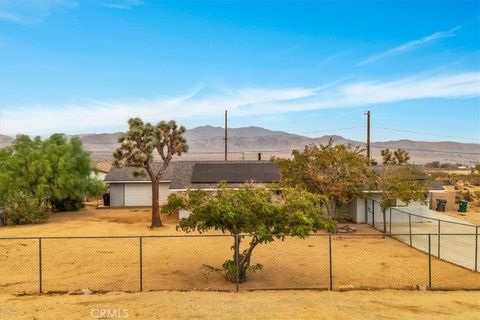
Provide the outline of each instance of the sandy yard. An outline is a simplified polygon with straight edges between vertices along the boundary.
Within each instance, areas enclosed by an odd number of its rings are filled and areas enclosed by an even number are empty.
[[[466,215],[462,215],[458,213],[460,212],[454,211],[450,211],[444,212],[448,215],[475,225],[480,225],[480,207],[475,207],[473,208],[469,209]]]
[[[8,295],[0,295],[0,320],[18,320],[99,319],[101,315],[116,314],[116,319],[292,319],[434,319],[459,319],[472,320],[480,318],[480,292],[444,292],[398,291],[386,290],[384,291],[360,291],[338,292],[312,291],[260,291],[237,293],[201,292],[167,292],[125,293],[112,292],[100,295],[80,296],[64,295],[42,296],[27,296],[19,297]]]
[[[142,244],[143,290],[234,290],[234,284],[225,281],[220,274],[207,272],[203,265],[218,266],[231,257],[232,237],[215,234],[205,237],[148,237],[148,235],[183,235],[175,230],[176,217],[164,217],[166,226],[157,230],[148,230],[149,209],[98,209],[87,207],[78,212],[57,213],[45,224],[4,228],[0,229],[2,237],[27,236],[80,236],[143,235]],[[87,288],[98,291],[138,291],[140,287],[139,237],[122,239],[42,239],[42,283],[44,292],[65,291]],[[390,238],[383,239],[380,234],[367,226],[358,226],[358,232],[372,234],[368,236],[333,236],[333,285],[336,289],[349,288],[413,288],[428,284],[428,255]],[[240,290],[294,288],[329,288],[328,235],[319,234],[304,240],[292,238],[258,246],[253,255],[253,263],[262,263],[265,269],[252,273],[247,282],[240,284]],[[39,276],[38,239],[21,240],[0,240],[0,292],[15,293],[21,292],[34,293],[39,289]],[[432,281],[435,288],[480,288],[480,274],[434,258],[432,262]]]
[[[465,221],[469,223],[471,223],[475,225],[480,225],[480,202],[478,199],[477,201],[468,203],[468,209],[466,214],[465,215],[461,214],[457,211],[450,211],[444,212],[448,215]]]

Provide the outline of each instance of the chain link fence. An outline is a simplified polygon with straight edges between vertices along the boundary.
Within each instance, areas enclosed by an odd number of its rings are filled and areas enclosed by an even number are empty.
[[[440,244],[443,250],[438,250],[438,234],[388,234],[392,237],[385,237],[381,234],[335,234],[317,233],[303,239],[288,236],[256,247],[251,258],[251,265],[261,264],[261,269],[248,273],[246,281],[239,281],[239,276],[227,280],[220,270],[225,261],[230,260],[236,263],[238,255],[248,248],[252,235],[183,235],[161,236],[91,237],[0,238],[0,292],[13,293],[36,293],[77,291],[86,288],[96,292],[109,291],[124,291],[131,292],[161,290],[237,291],[276,289],[307,289],[330,290],[367,289],[414,289],[420,286],[431,289],[470,289],[480,290],[480,272],[474,272],[476,265],[462,266],[462,261],[470,259],[466,254],[471,247],[462,248],[464,244],[479,238],[474,234],[442,234]],[[445,242],[459,248],[455,251],[445,250]],[[401,242],[407,243],[411,240],[412,247]]]
[[[453,221],[439,219],[418,214],[411,213],[401,209],[392,207],[387,210],[384,215],[381,210],[379,202],[372,199],[367,199],[367,223],[376,229],[419,250],[427,253],[429,249],[428,240],[424,237],[418,237],[414,235],[423,234],[430,234],[431,242],[431,254],[435,257],[475,271],[480,271],[480,235],[479,226]]]

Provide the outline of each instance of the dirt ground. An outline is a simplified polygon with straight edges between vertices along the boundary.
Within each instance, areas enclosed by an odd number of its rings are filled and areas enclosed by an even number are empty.
[[[444,212],[448,215],[465,221],[471,223],[475,225],[480,225],[480,199],[478,200],[472,201],[468,203],[468,206],[466,214],[461,214],[457,211],[456,210]],[[478,188],[478,192],[480,192],[480,188]]]
[[[103,311],[103,318],[148,320],[153,319],[368,319],[439,319],[459,319],[472,320],[480,318],[480,292],[432,292],[383,290],[385,291],[360,291],[338,292],[312,291],[261,291],[237,293],[202,292],[163,292],[125,293],[113,292],[104,294],[74,296],[70,295],[35,296],[24,296],[0,295],[0,320],[17,320],[100,319]],[[108,318],[108,314],[117,316]]]
[[[204,265],[218,267],[232,256],[233,237],[212,233],[206,236],[180,237],[184,233],[175,231],[176,217],[164,217],[165,227],[155,230],[148,229],[149,209],[99,209],[89,206],[80,211],[54,214],[48,223],[35,225],[1,228],[1,237],[28,236],[90,236],[142,235],[142,280],[143,290],[234,290],[234,284],[227,282],[220,274],[208,272]],[[87,288],[97,291],[138,291],[140,287],[140,237],[122,239],[42,239],[42,284],[44,292],[69,291]],[[383,239],[380,234],[367,226],[357,226],[359,233],[370,233],[370,236],[333,236],[332,242],[333,256],[333,285],[335,289],[354,288],[406,288],[411,289],[428,284],[428,255],[393,239]],[[249,280],[240,285],[240,290],[262,289],[315,288],[329,288],[328,235],[319,233],[304,240],[292,238],[258,246],[255,250],[252,263],[262,263],[264,268],[250,275]],[[39,244],[37,239],[0,240],[0,292],[13,293],[36,293],[39,288]],[[436,288],[480,288],[480,274],[434,258],[432,262],[432,285]],[[160,235],[165,237],[148,237],[148,235]]]
[[[466,215],[462,215],[457,211],[450,211],[444,212],[448,215],[465,221],[469,223],[471,223],[475,225],[480,225],[480,206],[479,205],[470,207]]]

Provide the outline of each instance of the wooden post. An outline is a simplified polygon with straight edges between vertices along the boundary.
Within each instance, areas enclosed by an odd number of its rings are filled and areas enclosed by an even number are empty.
[[[364,114],[367,116],[367,156],[369,166],[371,163],[370,142],[370,126],[371,128],[370,121],[371,117],[370,116],[370,111],[368,111]]]
[[[227,110],[225,110],[225,125],[224,142],[224,153],[225,161],[228,161],[228,155],[227,157],[228,151],[228,144],[227,142],[228,138],[227,127],[228,129],[227,116]]]

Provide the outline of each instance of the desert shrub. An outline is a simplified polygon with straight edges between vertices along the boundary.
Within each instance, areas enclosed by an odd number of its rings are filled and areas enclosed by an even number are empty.
[[[47,220],[49,216],[49,212],[45,208],[42,200],[34,196],[21,191],[16,192],[12,192],[6,195],[3,206],[4,220],[7,225],[11,225],[35,223],[43,222]]]

